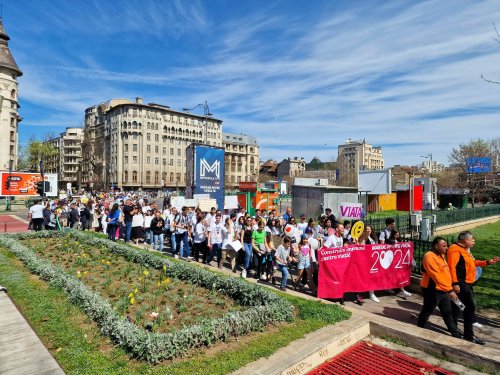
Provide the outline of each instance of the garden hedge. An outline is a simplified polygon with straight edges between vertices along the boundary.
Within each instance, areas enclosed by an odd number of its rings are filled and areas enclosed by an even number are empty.
[[[263,287],[240,279],[223,275],[183,262],[173,262],[158,254],[143,251],[124,244],[89,235],[84,232],[71,230],[65,233],[57,231],[31,232],[0,236],[0,245],[12,251],[26,266],[29,270],[56,287],[60,288],[66,292],[70,301],[84,310],[99,326],[102,334],[109,336],[115,343],[121,346],[133,357],[153,363],[182,356],[189,350],[197,347],[208,346],[216,342],[255,331],[262,331],[269,324],[293,320],[293,307],[289,302]],[[219,318],[208,318],[201,323],[183,328],[171,333],[152,333],[138,327],[117,313],[106,299],[90,289],[81,281],[50,262],[39,258],[32,250],[22,244],[17,240],[63,237],[67,235],[84,244],[105,247],[112,253],[123,256],[128,260],[150,268],[161,269],[166,266],[166,275],[226,294],[247,308],[242,311],[230,312]]]

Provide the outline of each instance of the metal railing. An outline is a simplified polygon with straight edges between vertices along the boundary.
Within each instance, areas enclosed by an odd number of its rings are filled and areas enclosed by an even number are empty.
[[[437,227],[442,226],[473,220],[491,216],[500,215],[500,204],[489,204],[481,207],[459,209],[450,211],[445,210],[439,211],[434,211],[433,214],[435,214],[437,218]]]

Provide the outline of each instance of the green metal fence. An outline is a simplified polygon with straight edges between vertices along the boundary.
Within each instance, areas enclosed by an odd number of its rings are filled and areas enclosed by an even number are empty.
[[[440,211],[434,211],[433,214],[435,214],[437,219],[437,226],[443,226],[477,219],[491,216],[500,215],[500,204],[489,204],[481,207],[469,208],[460,209],[451,211],[444,210]]]

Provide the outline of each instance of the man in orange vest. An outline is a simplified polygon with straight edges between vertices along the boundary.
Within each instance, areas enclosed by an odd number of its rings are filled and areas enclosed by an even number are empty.
[[[476,267],[484,267],[488,265],[497,263],[500,259],[497,257],[487,261],[483,260],[475,260],[470,250],[475,245],[475,239],[470,231],[464,231],[459,234],[457,243],[451,245],[448,251],[448,263],[451,273],[453,288],[458,297],[465,306],[463,311],[464,329],[464,339],[479,345],[485,345],[484,341],[474,336],[473,329],[473,324],[475,320],[475,311],[476,305],[473,292],[473,286],[476,281]],[[452,310],[453,318],[456,324],[460,310],[457,306],[453,305]]]
[[[425,254],[423,258],[423,276],[420,284],[422,288],[424,300],[422,310],[419,315],[417,326],[424,328],[430,316],[436,307],[438,306],[445,324],[453,337],[459,338],[463,337],[461,333],[457,328],[456,322],[453,319],[452,312],[451,301],[458,299],[457,294],[453,291],[451,274],[446,261],[444,257],[448,249],[447,241],[441,237],[436,237],[432,243],[432,249]]]

